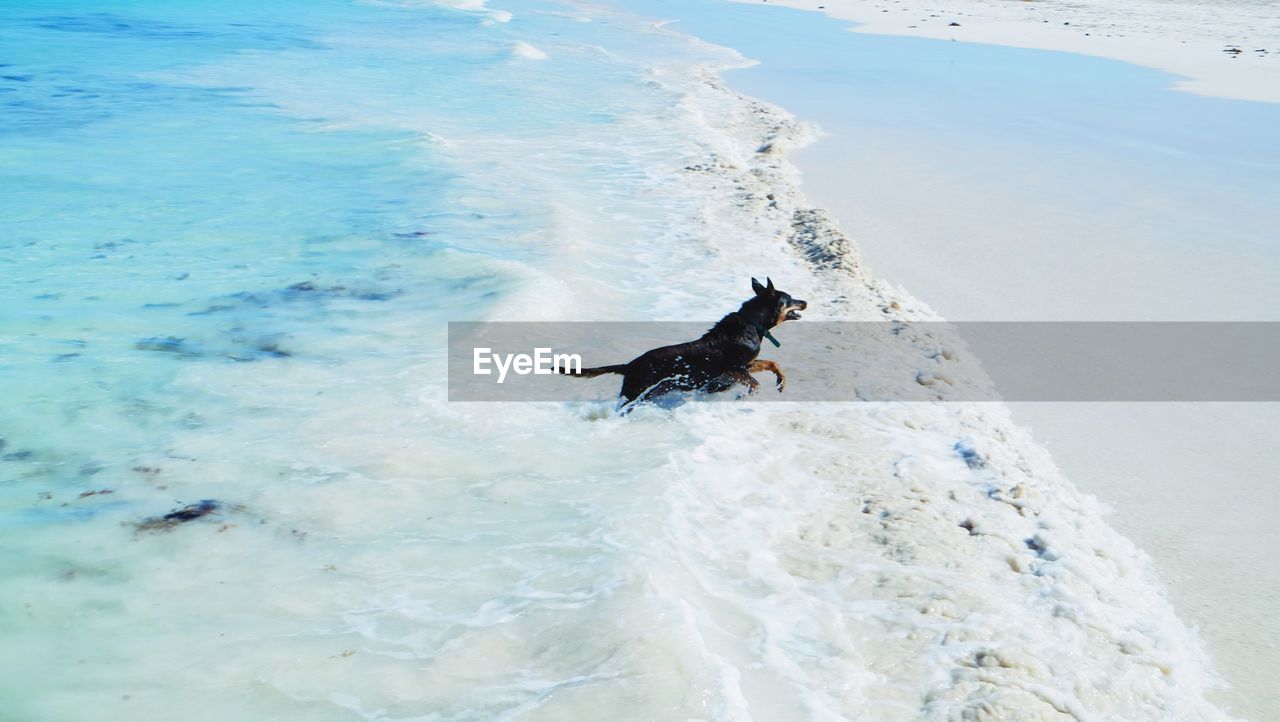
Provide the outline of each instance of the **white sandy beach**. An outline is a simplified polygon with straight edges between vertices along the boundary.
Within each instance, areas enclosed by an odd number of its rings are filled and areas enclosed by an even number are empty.
[[[931,128],[891,128],[892,116],[879,127],[849,113],[838,86],[815,88],[811,72],[791,67],[754,80],[750,72],[729,78],[817,123],[825,134],[819,142],[794,154],[809,198],[830,209],[862,249],[869,265],[952,319],[1061,320],[1277,320],[1275,249],[1250,245],[1249,238],[1269,239],[1280,218],[1267,194],[1280,178],[1270,156],[1262,153],[1256,177],[1268,190],[1223,180],[1186,179],[1221,162],[1190,132],[1151,139],[1166,157],[1178,158],[1163,177],[1132,165],[1121,138],[1110,151],[1082,145],[1079,153],[982,138],[970,131],[952,133],[943,120]],[[1199,628],[1230,688],[1217,697],[1234,712],[1259,721],[1280,715],[1275,679],[1280,673],[1280,574],[1271,559],[1280,537],[1271,515],[1280,503],[1274,476],[1280,457],[1274,434],[1280,415],[1276,404],[1027,404],[1012,407],[1075,483],[1113,505],[1112,523],[1151,555],[1183,618]],[[856,23],[855,33],[910,36],[1097,55],[1177,74],[1171,89],[1222,98],[1280,102],[1280,13],[1266,3],[1139,2],[1133,3],[973,0],[953,3],[769,0],[769,4],[821,12]],[[1108,133],[1105,104],[1088,119],[1064,119],[1063,126],[1086,137]],[[1177,126],[1178,117],[1152,118],[1151,124]],[[1064,79],[1046,77],[1052,88]]]
[[[1262,0],[1227,1],[1153,0],[1119,3],[1096,0],[950,0],[943,2],[912,0],[736,0],[751,3],[763,2],[806,10],[819,10],[835,18],[858,22],[857,32],[911,36],[1064,51],[1110,58],[1168,71],[1184,77],[1175,86],[1181,90],[1236,99],[1280,102],[1280,14],[1273,3]]]

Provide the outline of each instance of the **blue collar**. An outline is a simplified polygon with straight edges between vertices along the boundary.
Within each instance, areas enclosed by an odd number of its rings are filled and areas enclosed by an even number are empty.
[[[780,347],[780,342],[772,336],[770,329],[761,326],[757,326],[756,329],[763,339],[767,339],[769,341],[776,347]]]

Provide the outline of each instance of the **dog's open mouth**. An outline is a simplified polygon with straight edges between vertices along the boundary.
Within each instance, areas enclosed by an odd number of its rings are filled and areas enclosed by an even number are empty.
[[[801,315],[795,310],[790,310],[786,313],[785,318],[787,320],[801,320]]]

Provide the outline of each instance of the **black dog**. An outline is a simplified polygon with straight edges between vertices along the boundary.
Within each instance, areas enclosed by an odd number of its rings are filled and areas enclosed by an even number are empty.
[[[588,378],[613,373],[624,375],[621,393],[624,407],[638,401],[650,400],[673,391],[724,391],[739,383],[747,385],[750,393],[755,393],[760,384],[750,375],[761,370],[774,373],[779,393],[785,388],[786,377],[774,361],[757,359],[764,338],[779,346],[769,330],[786,320],[798,320],[808,304],[776,289],[769,278],[765,286],[752,278],[752,288],[755,294],[736,311],[725,316],[700,338],[690,342],[653,349],[625,364],[588,368],[575,372],[559,369],[560,373]]]

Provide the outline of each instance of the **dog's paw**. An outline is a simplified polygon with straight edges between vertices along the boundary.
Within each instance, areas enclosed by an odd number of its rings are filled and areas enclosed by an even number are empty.
[[[786,386],[786,376],[779,375],[776,380],[776,387],[778,392],[781,393],[783,392]]]

